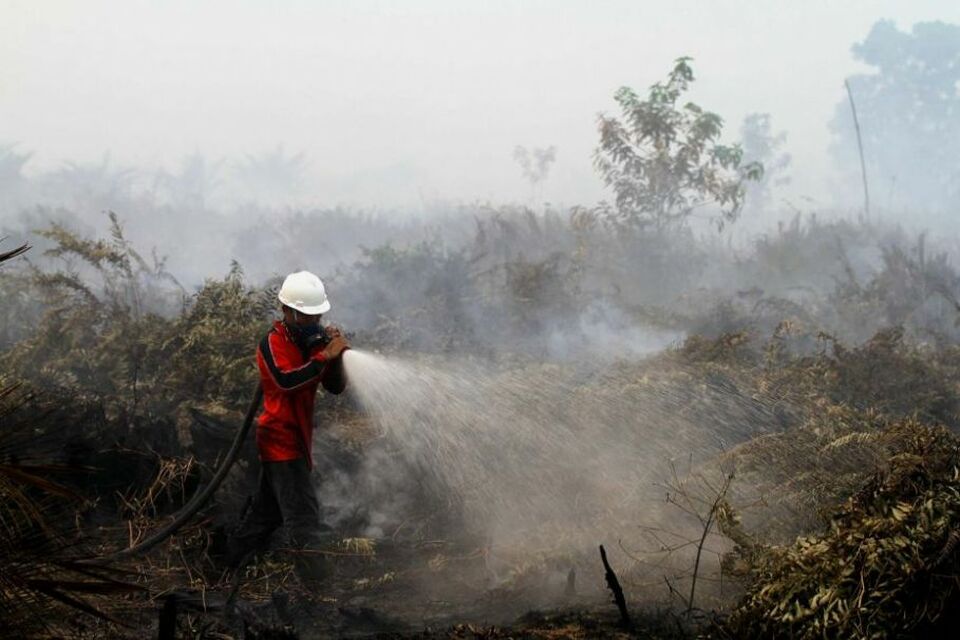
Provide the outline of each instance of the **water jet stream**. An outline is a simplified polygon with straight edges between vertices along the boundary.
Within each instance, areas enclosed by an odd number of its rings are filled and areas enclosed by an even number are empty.
[[[345,353],[344,362],[354,393],[375,424],[409,463],[425,471],[459,501],[471,530],[486,532],[495,544],[522,545],[565,542],[592,548],[599,537],[635,532],[637,524],[659,524],[670,516],[663,502],[663,483],[669,479],[671,461],[699,462],[777,422],[768,403],[733,392],[724,381],[708,383],[680,372],[661,372],[642,365],[583,374],[566,365],[541,364],[498,370],[484,362],[423,357],[388,357],[353,349]]]

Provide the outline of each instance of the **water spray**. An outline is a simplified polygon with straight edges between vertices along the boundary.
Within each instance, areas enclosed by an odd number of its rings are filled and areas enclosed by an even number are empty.
[[[564,540],[572,548],[594,548],[597,536],[634,530],[638,523],[657,523],[676,516],[663,504],[662,482],[668,479],[673,459],[703,461],[757,432],[758,425],[773,423],[773,413],[765,402],[738,398],[721,385],[696,382],[681,376],[634,380],[637,371],[612,369],[584,373],[569,365],[539,363],[503,370],[480,360],[385,356],[354,349],[344,354],[343,362],[352,390],[365,412],[410,468],[425,476],[461,506],[468,530],[485,532],[494,543],[517,548]],[[374,475],[386,473],[380,459],[362,472]],[[380,475],[382,482],[394,487],[405,479]]]
[[[362,408],[404,461],[462,507],[464,525],[487,536],[493,543],[517,549],[561,540],[572,549],[593,546],[600,531],[607,535],[635,527],[638,521],[657,522],[667,517],[657,482],[665,477],[668,464],[679,456],[702,460],[721,451],[725,442],[742,440],[753,434],[754,425],[772,422],[772,415],[765,403],[737,401],[724,388],[700,383],[695,390],[677,381],[630,380],[628,394],[615,385],[624,383],[615,369],[585,374],[568,365],[539,363],[500,371],[489,362],[466,358],[455,360],[427,356],[395,357],[350,348],[341,355],[345,373]],[[243,424],[212,480],[187,503],[167,525],[134,546],[94,560],[101,563],[146,552],[171,536],[202,508],[218,488],[239,455],[263,398],[258,384]],[[385,472],[378,461],[372,461],[360,472],[375,477]],[[393,476],[387,484],[402,486],[411,479]]]

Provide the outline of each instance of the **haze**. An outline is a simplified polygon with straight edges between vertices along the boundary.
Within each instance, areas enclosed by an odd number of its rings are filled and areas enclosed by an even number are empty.
[[[511,155],[515,145],[558,148],[556,163],[542,189],[542,199],[558,204],[594,203],[604,195],[590,158],[597,141],[596,113],[614,109],[613,91],[624,84],[643,89],[664,76],[677,56],[692,55],[697,79],[691,97],[727,120],[727,137],[734,136],[745,113],[770,112],[775,130],[787,131],[792,181],[782,197],[827,205],[829,120],[843,93],[843,78],[864,68],[851,57],[850,45],[863,39],[877,19],[888,18],[906,30],[919,21],[960,22],[960,4],[948,1],[748,2],[349,2],[26,2],[6,0],[0,10],[0,141],[34,153],[26,173],[53,169],[65,161],[98,161],[108,151],[112,162],[128,166],[175,167],[189,153],[230,160],[276,148],[307,155],[309,178],[299,198],[321,205],[416,207],[427,201],[522,201],[530,191]]]

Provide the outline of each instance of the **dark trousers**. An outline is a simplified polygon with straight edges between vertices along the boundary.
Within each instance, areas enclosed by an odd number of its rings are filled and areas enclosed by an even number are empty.
[[[315,552],[329,535],[329,528],[321,524],[319,504],[311,481],[310,468],[306,459],[279,462],[262,462],[258,489],[249,508],[228,541],[228,563],[234,567],[240,566],[254,553],[265,550],[271,537],[277,530],[282,528],[286,545],[299,553],[297,559],[298,572],[307,577],[320,577],[322,564],[322,556]]]

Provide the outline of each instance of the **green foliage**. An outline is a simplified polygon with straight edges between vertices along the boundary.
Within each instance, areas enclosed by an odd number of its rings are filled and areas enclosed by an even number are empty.
[[[111,213],[112,241],[88,241],[55,223],[40,234],[56,243],[47,253],[51,257],[77,259],[91,277],[86,278],[69,266],[54,273],[33,269],[30,292],[45,302],[45,312],[35,323],[29,336],[7,354],[8,362],[34,383],[73,386],[106,392],[111,395],[128,397],[132,391],[134,405],[143,351],[138,337],[146,333],[150,320],[142,310],[146,290],[142,277],[149,267],[127,243],[117,220]]]
[[[30,332],[4,355],[4,363],[23,379],[39,386],[102,399],[109,415],[120,416],[135,423],[141,419],[175,415],[184,402],[218,405],[222,410],[241,408],[256,378],[252,355],[259,339],[266,330],[273,305],[272,298],[245,285],[239,265],[234,265],[223,280],[209,279],[191,299],[165,271],[162,259],[150,265],[127,242],[117,218],[111,214],[112,236],[110,241],[86,239],[57,224],[40,233],[56,244],[46,253],[53,258],[71,258],[61,270],[47,271],[34,267],[26,281],[19,280],[30,296],[43,300],[43,311],[30,328]],[[173,308],[181,312],[172,318],[163,311]]]
[[[874,24],[866,38],[852,48],[854,58],[872,68],[870,73],[857,74],[849,78],[859,120],[871,192],[882,194],[881,206],[924,208],[949,212],[957,202],[960,165],[955,149],[960,135],[960,120],[956,117],[960,106],[960,26],[937,21],[916,23],[910,31],[900,31],[892,21],[880,20]],[[854,127],[847,97],[839,93],[831,128],[836,136],[831,150],[843,175],[854,177],[859,168]],[[857,176],[848,183],[859,186]]]
[[[159,347],[166,364],[159,373],[161,382],[168,398],[186,394],[192,401],[237,406],[248,394],[257,375],[253,353],[268,326],[268,320],[277,305],[271,292],[255,289],[244,284],[242,271],[236,262],[223,280],[209,279],[193,298],[190,305],[164,331],[166,339]]]
[[[757,162],[741,165],[743,153],[740,147],[719,144],[723,123],[719,116],[691,102],[678,104],[694,79],[689,58],[679,58],[666,81],[652,85],[645,100],[632,89],[623,86],[614,96],[621,110],[622,120],[604,115],[599,118],[600,143],[595,153],[595,165],[607,186],[615,192],[615,207],[607,214],[630,226],[653,226],[659,229],[682,223],[699,207],[715,204],[720,210],[719,225],[735,221],[743,204],[744,180],[761,178],[764,168]]]

